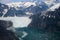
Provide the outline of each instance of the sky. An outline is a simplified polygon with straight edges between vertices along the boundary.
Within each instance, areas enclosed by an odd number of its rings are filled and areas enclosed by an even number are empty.
[[[22,1],[23,2],[33,1],[33,0],[0,0],[0,3],[4,3],[5,4],[5,3],[18,2]],[[37,1],[40,1],[40,0]],[[35,0],[34,0],[35,1]]]
[[[21,2],[19,1],[25,2],[30,1],[32,0],[0,0],[0,3],[5,3],[3,4],[7,3],[16,2]]]
[[[0,0],[0,3],[6,4],[7,3],[16,2],[20,2],[20,1],[24,2],[33,1],[33,0]],[[42,0],[37,0],[38,1],[44,1]],[[48,1],[53,1],[51,0],[45,0]],[[36,0],[34,0],[35,2]]]

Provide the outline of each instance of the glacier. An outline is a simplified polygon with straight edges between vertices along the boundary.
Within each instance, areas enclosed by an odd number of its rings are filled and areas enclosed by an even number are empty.
[[[27,27],[28,25],[31,21],[32,20],[28,18],[30,17],[23,16],[25,17],[0,17],[0,20],[4,20],[11,21],[13,22],[13,26],[14,28],[18,28]]]

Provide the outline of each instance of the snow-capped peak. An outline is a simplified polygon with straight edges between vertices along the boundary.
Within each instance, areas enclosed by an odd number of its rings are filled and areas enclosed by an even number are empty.
[[[55,1],[53,0],[47,0],[43,1],[50,7],[50,6],[55,4]]]
[[[56,4],[47,10],[51,11],[55,11],[54,10],[59,8],[60,7],[60,3]]]
[[[36,6],[35,2],[16,2],[12,3],[8,3],[7,5],[10,7],[18,7],[23,6],[28,7],[32,5]]]
[[[23,2],[15,2],[6,4],[7,5],[10,7],[19,7],[23,5],[25,3]]]
[[[36,3],[34,2],[27,2],[23,5],[27,7],[28,7],[32,5],[36,6]]]
[[[51,4],[54,0],[45,0],[46,5],[47,4]]]

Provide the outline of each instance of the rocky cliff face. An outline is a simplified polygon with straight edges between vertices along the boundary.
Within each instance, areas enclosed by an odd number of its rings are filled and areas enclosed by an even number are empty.
[[[40,13],[36,15],[31,16],[32,20],[32,22],[28,25],[29,27],[39,29],[49,31],[60,31],[59,28],[60,30],[60,24],[59,26],[60,22],[60,16],[59,18],[60,14],[60,8],[59,8],[54,11],[49,11],[45,13],[43,14],[45,15],[41,15],[44,13]]]
[[[8,21],[0,20],[0,40],[19,40],[19,39],[15,34],[15,33],[9,30],[6,29],[12,26],[12,22],[10,21]]]

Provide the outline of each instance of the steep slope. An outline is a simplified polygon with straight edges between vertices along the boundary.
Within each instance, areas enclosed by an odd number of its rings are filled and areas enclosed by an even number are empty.
[[[7,13],[7,12],[9,8],[8,6],[0,3],[0,17]]]
[[[54,11],[54,10],[59,8],[60,7],[60,3],[57,3],[57,4],[48,9],[48,11]]]

